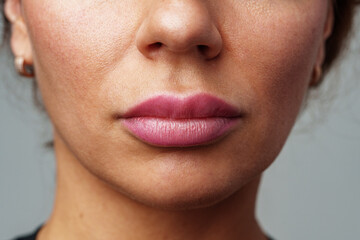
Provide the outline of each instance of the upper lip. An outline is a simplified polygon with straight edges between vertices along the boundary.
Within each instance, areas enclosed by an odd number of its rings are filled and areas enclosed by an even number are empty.
[[[181,119],[201,118],[220,117],[225,117],[227,118],[240,117],[241,113],[238,108],[217,97],[211,95],[209,94],[202,93],[184,98],[180,98],[170,95],[161,95],[150,98],[131,108],[123,115],[124,118],[143,117],[153,117],[162,118]]]

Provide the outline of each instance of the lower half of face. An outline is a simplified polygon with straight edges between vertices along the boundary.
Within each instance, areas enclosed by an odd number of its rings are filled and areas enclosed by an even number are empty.
[[[312,70],[321,41],[323,27],[326,16],[326,1],[286,1],[280,0],[270,1],[211,1],[142,1],[81,1],[77,4],[46,0],[24,1],[27,25],[30,33],[37,79],[46,107],[57,135],[76,159],[92,173],[126,195],[149,205],[170,208],[205,206],[219,201],[232,194],[257,176],[272,163],[280,151],[294,123],[307,90]],[[213,95],[238,109],[241,114],[230,130],[209,142],[185,146],[165,146],[144,140],[124,125],[124,114],[131,108],[144,100],[158,96],[186,97],[201,94]],[[213,46],[214,40],[221,43],[217,56],[206,60],[199,50],[198,45]],[[201,34],[205,35],[210,31],[216,31],[217,35],[211,39],[204,38],[196,44]],[[152,53],[146,52],[140,50],[141,46]],[[156,42],[161,44],[154,48]]]

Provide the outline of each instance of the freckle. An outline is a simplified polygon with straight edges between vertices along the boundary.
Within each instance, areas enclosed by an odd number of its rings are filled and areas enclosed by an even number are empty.
[[[84,216],[84,214],[82,213],[81,214],[80,212],[79,217],[81,220]]]

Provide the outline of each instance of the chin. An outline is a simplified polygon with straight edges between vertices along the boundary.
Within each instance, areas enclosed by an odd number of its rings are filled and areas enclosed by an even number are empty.
[[[205,208],[216,205],[238,192],[240,192],[270,164],[273,156],[268,154],[266,159],[261,156],[250,156],[244,151],[232,151],[233,141],[229,142],[223,142],[221,146],[205,148],[156,150],[153,149],[138,151],[138,155],[127,153],[125,158],[123,153],[109,150],[105,151],[106,155],[102,157],[96,156],[83,156],[78,158],[87,171],[90,178],[97,177],[96,183],[100,180],[112,189],[113,198],[117,196],[123,200],[141,204],[153,208],[176,211]]]
[[[225,200],[243,188],[247,182],[241,181],[244,179],[232,174],[226,175],[209,177],[209,174],[205,172],[201,172],[196,175],[188,175],[184,177],[174,174],[171,177],[167,176],[167,180],[165,182],[163,176],[159,177],[159,175],[145,177],[139,181],[132,181],[131,185],[118,184],[114,189],[123,196],[134,201],[148,207],[164,210],[173,211],[194,210],[213,206]]]
[[[184,190],[178,188],[176,191],[172,189],[168,191],[163,191],[160,195],[156,190],[153,192],[143,192],[139,194],[134,193],[134,194],[125,193],[127,197],[143,205],[153,208],[170,211],[177,211],[192,210],[204,208],[213,206],[221,202],[230,196],[235,192],[228,189],[222,189],[200,190],[196,189],[184,191]]]

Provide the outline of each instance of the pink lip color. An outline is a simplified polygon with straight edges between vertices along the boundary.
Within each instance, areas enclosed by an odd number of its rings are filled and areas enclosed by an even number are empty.
[[[131,133],[143,141],[153,145],[167,147],[183,147],[201,145],[209,143],[227,134],[239,120],[241,116],[239,111],[235,107],[216,97],[206,94],[199,94],[182,99],[166,95],[161,95],[147,100],[132,108],[123,115],[123,124]]]

